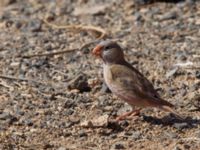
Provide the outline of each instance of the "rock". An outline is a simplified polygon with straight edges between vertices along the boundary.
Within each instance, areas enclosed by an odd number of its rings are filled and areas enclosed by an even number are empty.
[[[177,138],[177,134],[172,132],[166,131],[164,133],[165,138],[168,138],[173,139]]]
[[[28,30],[33,32],[37,32],[41,31],[41,28],[42,24],[41,20],[37,19],[34,19],[32,20],[28,23],[27,28]]]
[[[189,150],[191,146],[187,144],[184,144],[184,148],[185,150]]]
[[[167,20],[172,19],[176,19],[178,16],[177,12],[173,11],[169,12],[168,12],[161,17],[161,20]]]
[[[108,120],[109,116],[106,114],[107,115],[103,115],[101,116],[96,119],[91,120],[82,122],[81,125],[81,126],[86,127],[106,127],[108,124]]]
[[[64,147],[60,147],[56,150],[66,150],[68,149]]]
[[[88,136],[87,135],[87,134],[84,130],[80,130],[79,132],[79,136],[82,137]]]
[[[70,99],[67,99],[64,104],[63,107],[66,108],[71,108],[75,106],[76,106],[75,103],[76,102]]]
[[[128,112],[132,110],[132,108],[129,104],[125,103],[124,106],[119,108],[117,112],[117,115],[120,115],[124,113]]]
[[[95,15],[104,14],[105,12],[105,10],[109,5],[105,3],[105,4],[90,6],[86,6],[76,7],[74,11],[73,10],[73,14],[76,16],[85,15]]]
[[[78,75],[68,83],[68,87],[70,90],[77,89],[81,92],[88,92],[92,89],[89,87],[87,80],[88,82],[87,75],[83,73],[81,73]]]
[[[125,132],[125,136],[127,136],[133,139],[133,140],[137,140],[141,138],[142,135],[140,131],[127,131],[129,132]]]
[[[68,109],[68,108],[62,113],[67,116],[68,116],[73,114],[74,112],[74,110],[72,108]]]
[[[185,52],[181,51],[177,51],[175,54],[175,58],[181,61],[186,61],[187,59],[188,54]]]
[[[184,122],[185,123],[176,123],[173,125],[176,129],[181,130],[189,127],[189,125],[188,124]]]
[[[14,116],[7,112],[4,112],[0,114],[0,122],[2,120],[6,122],[10,125],[14,123],[12,122],[15,122],[19,120]]]
[[[134,132],[133,132],[131,137],[135,140],[136,140],[140,139],[142,134],[141,135],[140,131],[136,131]]]
[[[200,71],[198,69],[195,73],[195,77],[198,79],[200,79]]]
[[[106,114],[107,115],[103,115],[92,121],[93,126],[101,127],[105,126],[104,127],[108,125],[108,120],[109,116]]]
[[[108,87],[105,82],[103,82],[100,92],[103,93],[111,93],[110,89]]]
[[[73,123],[69,121],[70,122],[65,123],[65,128],[69,128],[69,127],[73,126],[74,123]]]
[[[193,92],[199,89],[200,87],[200,82],[199,82],[197,83],[196,83],[192,85],[191,86],[190,88],[189,86],[189,92]]]
[[[125,149],[124,144],[122,143],[116,143],[112,145],[111,150],[115,150],[118,149],[116,150],[121,149]]]
[[[166,77],[167,78],[174,77],[176,74],[178,70],[178,67],[174,67],[174,68],[167,72]]]
[[[32,126],[33,124],[32,120],[30,119],[24,119],[23,121],[26,126]]]
[[[148,4],[152,2],[152,0],[134,0],[135,4],[139,5],[143,5]]]
[[[0,114],[0,120],[6,120],[11,118],[12,116],[11,117],[10,113],[6,112],[4,112]]]
[[[200,94],[195,94],[193,98],[192,99],[192,104],[198,109],[200,109]]]
[[[0,3],[0,8],[2,6],[6,6],[11,4],[16,3],[16,0],[1,0]]]

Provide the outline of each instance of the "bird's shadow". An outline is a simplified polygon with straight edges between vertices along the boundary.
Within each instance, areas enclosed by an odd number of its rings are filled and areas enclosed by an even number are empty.
[[[177,125],[178,127],[178,124],[183,125],[182,129],[183,128],[194,128],[198,125],[200,124],[200,119],[194,119],[190,117],[186,117],[186,118],[181,120],[171,115],[167,116],[166,116],[162,118],[157,118],[150,116],[143,116],[143,120],[149,123],[156,125],[171,126],[175,126]]]
[[[151,3],[149,4],[154,3],[178,3],[187,1],[185,0],[144,0],[144,4],[146,2],[147,3]],[[194,3],[196,0],[193,0]]]

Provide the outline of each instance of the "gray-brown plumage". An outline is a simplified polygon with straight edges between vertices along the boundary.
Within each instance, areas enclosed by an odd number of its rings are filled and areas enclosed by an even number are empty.
[[[155,107],[172,113],[179,118],[182,119],[182,117],[176,113],[173,109],[174,106],[170,103],[162,99],[156,91],[153,86],[148,79],[143,76],[143,75],[124,59],[124,55],[122,50],[120,46],[115,42],[109,41],[104,41],[99,44],[93,49],[93,54],[100,57],[103,61],[104,62],[103,64],[104,78],[107,85],[112,92],[120,98],[122,99],[132,106],[137,106],[141,108],[148,107]],[[119,120],[135,112],[136,111],[132,111],[118,118]]]

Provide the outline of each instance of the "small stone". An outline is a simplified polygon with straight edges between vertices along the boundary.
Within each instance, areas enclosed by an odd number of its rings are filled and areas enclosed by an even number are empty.
[[[127,131],[129,132],[125,132],[125,136],[128,136],[134,140],[136,140],[140,139],[142,134],[141,133],[140,131]]]
[[[74,112],[75,111],[71,108],[69,109],[68,109],[62,113],[65,115],[68,116],[73,114]]]
[[[177,12],[173,11],[172,12],[168,12],[161,17],[161,20],[163,20],[176,19],[178,17]]]
[[[165,132],[163,133],[167,136],[164,137],[167,137],[171,139],[173,139],[177,138],[177,134],[172,132],[171,132],[167,131],[169,132]]]
[[[6,112],[4,112],[0,114],[0,120],[6,120],[10,118],[11,118],[11,117],[10,113]]]
[[[176,129],[180,130],[184,129],[189,127],[190,126],[186,123],[176,123],[173,125]]]
[[[102,87],[100,91],[102,93],[111,93],[110,89],[108,87],[105,82],[103,82]]]
[[[81,92],[88,92],[92,89],[89,87],[87,80],[88,81],[87,77],[88,78],[86,74],[82,73],[81,73],[74,78],[74,79],[69,82],[68,87],[70,90],[75,89],[77,89]]]
[[[166,78],[174,77],[176,74],[178,70],[178,67],[175,67],[172,69],[168,72],[167,71]]]
[[[42,22],[38,19],[35,19],[31,20],[28,24],[27,29],[33,32],[37,32],[41,30]]]
[[[17,121],[18,120],[14,115],[13,117],[10,113],[6,112],[2,112],[4,113],[0,114],[0,120],[4,120],[5,121],[9,124],[11,125],[12,123]]]
[[[105,13],[105,9],[109,6],[106,4],[102,4],[100,5],[95,5],[91,7],[92,6],[86,6],[76,7],[73,13],[75,16],[86,15],[98,15],[103,14]]]
[[[116,143],[113,145],[112,146],[111,150],[120,149],[125,149],[124,145],[122,144],[124,143]]]
[[[1,2],[1,4],[0,8],[2,6],[6,6],[12,4],[16,2],[16,0],[1,0],[0,4]]]
[[[198,69],[195,73],[195,77],[198,79],[200,79],[200,71]]]
[[[190,149],[191,146],[186,144],[184,145],[184,149],[187,149],[185,150]]]
[[[106,114],[107,115],[103,115],[95,119],[87,121],[82,122],[81,125],[81,126],[86,127],[104,127],[108,125],[108,120],[109,116]]]
[[[64,147],[60,147],[56,150],[68,150]]]
[[[152,0],[134,0],[134,2],[138,5],[144,5],[152,2]]]
[[[29,132],[34,132],[39,131],[37,129],[33,128],[29,130],[31,131]]]
[[[87,135],[87,134],[84,130],[80,130],[79,132],[79,136],[82,137],[88,136]]]
[[[33,124],[32,120],[28,119],[25,119],[24,121],[25,125],[30,126],[34,125]]]
[[[66,108],[71,108],[75,106],[75,102],[73,100],[69,99],[68,98],[65,102],[63,107]]]
[[[65,122],[65,127],[68,128],[74,125],[73,124],[72,122],[67,122],[66,124]]]

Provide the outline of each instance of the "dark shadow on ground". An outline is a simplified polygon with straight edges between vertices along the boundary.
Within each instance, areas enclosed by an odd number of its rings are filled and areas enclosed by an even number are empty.
[[[186,117],[185,119],[181,120],[174,117],[170,115],[168,116],[166,116],[162,118],[157,118],[150,116],[143,116],[143,120],[149,123],[157,125],[169,126],[173,126],[177,128],[193,128],[200,124],[200,119],[194,119],[190,117]]]
[[[187,0],[136,0],[134,1],[138,4],[142,4],[140,5],[145,4],[150,4],[159,2],[162,3],[175,3],[184,2]],[[195,2],[197,0],[191,0],[191,2]]]

